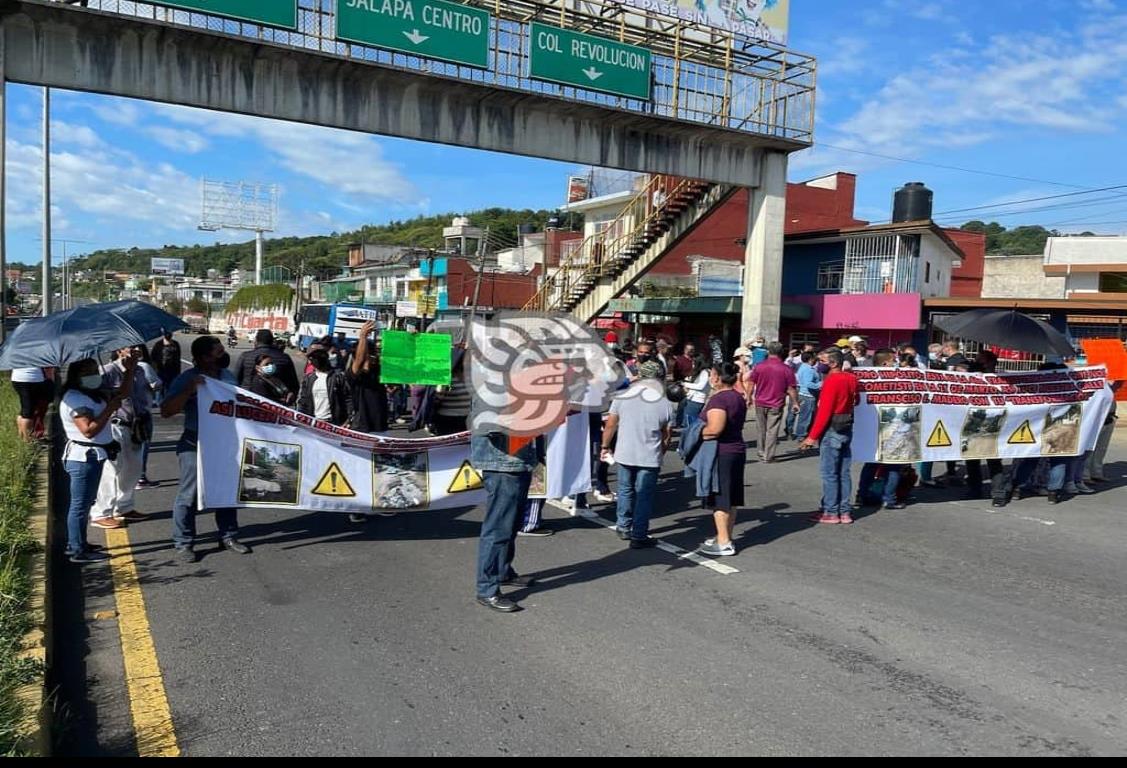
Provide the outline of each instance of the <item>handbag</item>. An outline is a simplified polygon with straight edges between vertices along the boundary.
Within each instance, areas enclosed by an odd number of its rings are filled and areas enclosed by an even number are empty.
[[[131,439],[134,445],[142,445],[152,439],[153,433],[153,420],[151,414],[145,414],[136,416],[132,424],[131,431]]]

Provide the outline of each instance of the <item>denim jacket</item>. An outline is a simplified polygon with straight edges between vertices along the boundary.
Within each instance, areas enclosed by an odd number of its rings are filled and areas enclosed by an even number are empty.
[[[540,440],[534,440],[519,450],[514,456],[507,452],[508,436],[499,432],[492,432],[484,435],[472,435],[470,463],[478,471],[491,471],[517,473],[531,472],[541,460]]]

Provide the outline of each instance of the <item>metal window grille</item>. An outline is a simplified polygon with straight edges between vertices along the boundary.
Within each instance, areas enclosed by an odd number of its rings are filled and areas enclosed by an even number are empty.
[[[864,235],[847,238],[842,293],[847,294],[909,293],[916,291],[920,241],[918,235]]]
[[[845,263],[842,261],[824,262],[818,266],[817,281],[817,291],[841,293],[843,286],[843,280],[845,268]]]
[[[789,343],[791,347],[797,347],[801,348],[804,344],[808,343],[816,345],[820,345],[820,334],[813,332],[795,332],[790,335]]]

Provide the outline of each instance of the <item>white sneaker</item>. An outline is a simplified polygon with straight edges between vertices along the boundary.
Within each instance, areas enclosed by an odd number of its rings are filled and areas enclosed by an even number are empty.
[[[603,493],[595,492],[593,495],[596,501],[603,503],[612,503],[617,501],[617,496],[613,492]]]
[[[737,553],[732,543],[722,546],[718,545],[714,539],[701,546],[698,551],[702,554],[706,555],[719,557],[728,556],[733,556]]]
[[[560,508],[570,511],[574,511],[575,507],[575,501],[573,497],[566,497],[554,501],[554,505]]]

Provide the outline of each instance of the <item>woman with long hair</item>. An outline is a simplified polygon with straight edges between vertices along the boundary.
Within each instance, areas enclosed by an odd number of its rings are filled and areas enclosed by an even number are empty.
[[[710,388],[711,370],[712,364],[704,355],[696,355],[692,361],[692,369],[689,376],[685,380],[683,385],[686,392],[686,397],[681,426],[686,427],[698,418],[704,407]]]
[[[63,465],[70,478],[70,496],[67,519],[67,537],[66,554],[71,562],[82,564],[108,559],[106,554],[92,551],[86,537],[88,513],[96,498],[105,460],[116,454],[109,423],[127,393],[120,389],[108,394],[101,390],[103,378],[97,359],[87,358],[71,364],[64,383],[60,411],[64,431],[68,440],[63,452]],[[130,375],[125,377],[126,382],[132,382],[132,370],[136,363],[131,360],[126,363]]]
[[[739,367],[731,362],[713,367],[711,374],[712,394],[704,408],[705,427],[702,433],[702,440],[715,440],[717,444],[717,467],[718,491],[706,498],[706,506],[713,509],[717,537],[705,541],[699,551],[703,554],[715,556],[731,556],[736,554],[732,538],[738,508],[744,505],[744,471],[746,463],[746,444],[743,437],[743,429],[747,415],[747,403],[745,397],[735,389],[740,373]]]

